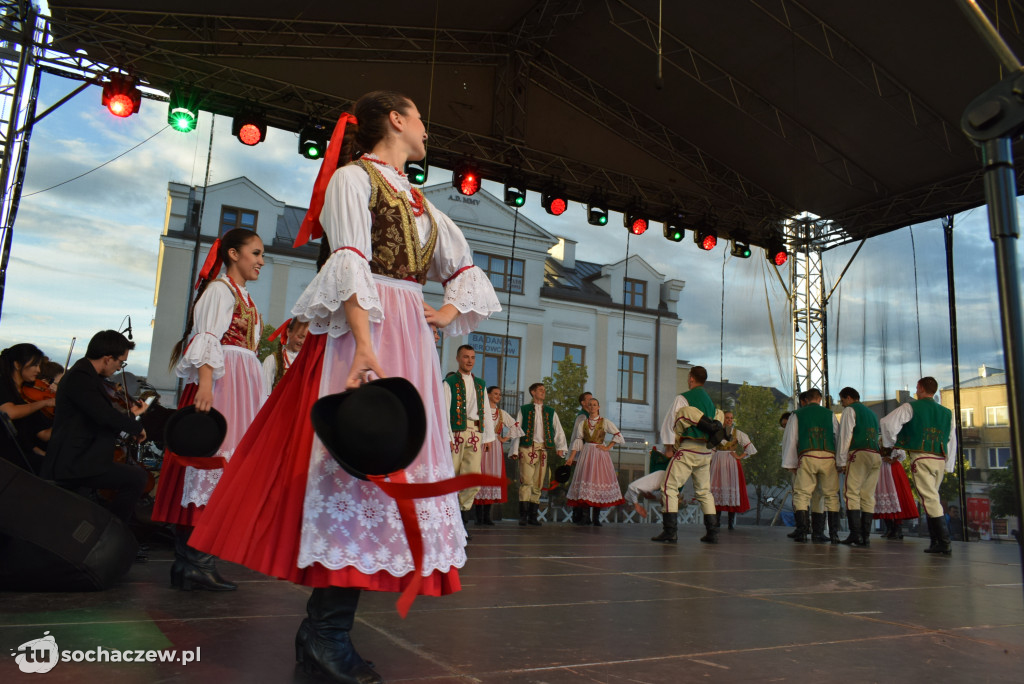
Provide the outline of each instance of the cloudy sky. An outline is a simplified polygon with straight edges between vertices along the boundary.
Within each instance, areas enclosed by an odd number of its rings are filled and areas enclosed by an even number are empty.
[[[144,99],[140,113],[125,120],[112,117],[100,104],[100,89],[91,86],[38,123],[34,130],[23,197],[17,220],[0,321],[0,346],[29,340],[63,363],[72,337],[78,337],[74,358],[79,358],[89,337],[99,329],[126,327],[122,320],[130,314],[138,349],[130,357],[129,370],[143,375],[148,365],[159,237],[165,219],[167,182],[203,185],[206,175],[211,123],[214,127],[208,179],[212,184],[243,175],[286,203],[306,207],[317,164],[298,155],[296,134],[271,128],[266,142],[250,149],[230,135],[230,120],[202,113],[198,131],[185,135],[166,128],[166,104]],[[917,281],[909,228],[872,239],[863,247],[832,298],[829,308],[830,383],[834,394],[842,385],[854,385],[869,399],[913,386],[922,373],[936,376],[942,386],[952,381],[945,260],[941,226],[935,222],[913,227]],[[689,236],[680,244],[666,242],[657,223],[647,234],[629,241],[629,254],[639,254],[665,276],[686,281],[680,303],[679,357],[708,367],[711,377],[776,386],[788,393],[792,384],[791,339],[787,298],[759,249],[749,260],[730,258],[725,242],[709,253],[699,251]],[[955,274],[962,379],[974,377],[980,364],[1003,368],[992,246],[984,207],[956,216]],[[579,241],[577,259],[611,264],[626,256],[627,235],[617,214],[601,229],[587,225],[584,206],[573,204],[561,218],[545,214],[536,193],[529,193],[524,213],[553,233]],[[43,75],[39,112],[74,89],[78,83],[50,75]],[[827,251],[823,258],[829,291],[856,248],[856,244]],[[451,174],[432,168],[429,183],[448,182]],[[501,186],[488,182],[484,187],[500,197]]]

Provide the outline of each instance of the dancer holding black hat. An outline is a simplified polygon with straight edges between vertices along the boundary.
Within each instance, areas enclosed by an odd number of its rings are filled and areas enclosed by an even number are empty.
[[[421,523],[423,555],[419,573],[397,504],[376,482],[363,481],[344,469],[330,456],[309,422],[295,417],[309,415],[316,399],[356,387],[375,376],[407,378],[422,397],[426,419],[424,443],[410,466],[389,475],[390,482],[427,483],[453,477],[445,406],[432,326],[451,336],[465,335],[500,307],[487,275],[473,264],[471,249],[454,223],[433,207],[401,171],[406,161],[424,159],[426,131],[415,104],[402,94],[377,90],[355,102],[355,116],[343,114],[330,141],[296,245],[324,236],[333,251],[291,312],[311,325],[301,352],[239,446],[192,540],[199,548],[273,576],[314,588],[296,638],[296,657],[306,668],[319,670],[342,682],[380,682],[381,678],[356,652],[349,638],[361,590],[400,592],[413,585],[419,594],[442,595],[461,589],[457,569],[465,563],[465,535],[456,494],[414,500],[414,512]],[[444,283],[444,305],[436,310],[424,301],[423,285],[429,277]]]
[[[221,578],[211,554],[198,552],[189,542],[190,536],[223,472],[223,467],[266,399],[260,363],[256,355],[262,329],[262,320],[245,287],[247,282],[256,280],[263,265],[264,243],[254,231],[238,228],[229,231],[213,243],[197,284],[199,293],[189,317],[189,335],[177,344],[172,354],[176,375],[188,382],[179,401],[179,409],[193,405],[197,411],[204,412],[214,408],[224,415],[227,431],[223,442],[213,458],[200,458],[166,451],[151,519],[176,524],[175,560],[171,568],[171,586],[187,590],[195,588],[217,591],[235,590],[238,586]],[[222,265],[226,266],[225,275],[217,277]]]

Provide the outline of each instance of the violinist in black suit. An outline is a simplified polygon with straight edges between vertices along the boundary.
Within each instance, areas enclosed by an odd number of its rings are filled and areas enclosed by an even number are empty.
[[[128,521],[147,483],[147,475],[143,469],[114,462],[115,441],[121,432],[134,436],[141,442],[146,439],[145,431],[139,419],[147,407],[138,401],[130,406],[128,414],[118,411],[113,405],[104,380],[125,366],[129,351],[134,348],[134,344],[117,331],[107,330],[98,333],[90,340],[85,356],[74,364],[63,377],[56,394],[55,420],[43,467],[42,477],[58,481],[61,485],[116,490],[116,495],[110,506],[112,512],[123,520]]]

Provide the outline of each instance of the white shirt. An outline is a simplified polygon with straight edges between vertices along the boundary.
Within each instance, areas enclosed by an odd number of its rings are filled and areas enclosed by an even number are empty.
[[[888,414],[880,420],[880,429],[883,446],[890,447],[894,445],[897,437],[903,426],[913,418],[913,409],[911,403],[904,403]],[[955,417],[951,417],[951,423],[948,442],[946,446],[945,471],[951,473],[954,469],[957,450]],[[905,454],[904,450],[898,449],[893,451],[893,457],[902,460]]]
[[[494,428],[495,433],[494,437],[495,441],[503,432],[505,436],[511,439],[522,437],[524,434],[518,422],[515,421],[513,417],[501,408],[489,405],[489,411]],[[497,428],[499,416],[502,428],[500,432]]]
[[[544,427],[543,404],[539,404],[535,402],[532,404],[535,412],[533,443],[544,443]],[[556,451],[563,452],[567,451],[567,447],[566,438],[558,416],[554,415],[552,420],[553,424],[555,447]],[[516,437],[513,442],[511,447],[513,454],[517,451],[519,447],[520,438]],[[523,425],[523,418],[522,409],[520,409],[517,415],[516,423],[521,426]]]
[[[799,467],[799,459],[797,451],[798,439],[798,420],[795,412],[790,415],[784,432],[782,446],[782,464],[783,468],[792,469]],[[834,439],[838,439],[839,424],[834,413],[832,419],[833,433]]]
[[[584,444],[583,439],[583,426],[589,422],[591,432],[597,428],[599,421],[603,421],[603,428],[606,434],[605,436],[612,435],[611,443],[616,444],[624,444],[624,439],[616,426],[609,420],[599,416],[596,422],[588,417],[579,416],[575,424],[571,442],[572,442],[571,448],[572,452],[577,452],[583,449]]]
[[[677,395],[671,408],[668,413],[664,416],[660,432],[661,443],[674,448],[675,442],[675,424],[677,416],[680,410],[690,406],[684,395]],[[724,414],[721,410],[716,408],[714,419],[720,422],[724,421]]]
[[[262,366],[262,374],[265,392],[269,395],[272,392],[277,372],[277,364],[275,354],[271,353],[264,360]],[[286,365],[285,372],[293,364],[298,352],[293,352],[286,348],[283,349],[282,354],[286,361]]]
[[[731,433],[727,432],[726,438],[725,442],[731,441],[734,435],[744,454],[743,458],[749,457],[757,453],[756,449],[749,438],[747,434],[737,429],[733,426]],[[730,451],[725,452],[735,456],[735,452]]]

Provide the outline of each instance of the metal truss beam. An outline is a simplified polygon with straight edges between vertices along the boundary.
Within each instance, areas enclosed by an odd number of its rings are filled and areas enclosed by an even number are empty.
[[[665,62],[708,90],[789,145],[817,163],[827,172],[850,187],[876,195],[884,195],[887,191],[884,184],[815,133],[804,123],[719,66],[674,34],[662,30],[663,58]],[[658,35],[658,24],[624,0],[605,0],[612,25],[646,49],[656,52],[656,46],[651,37]]]
[[[813,220],[794,219],[785,222],[783,228],[791,255],[790,278],[790,295],[792,300],[793,366],[794,390],[795,395],[811,388],[819,388],[827,402],[829,398],[826,347],[826,328],[827,318],[824,281],[820,246],[832,228],[830,222]]]

